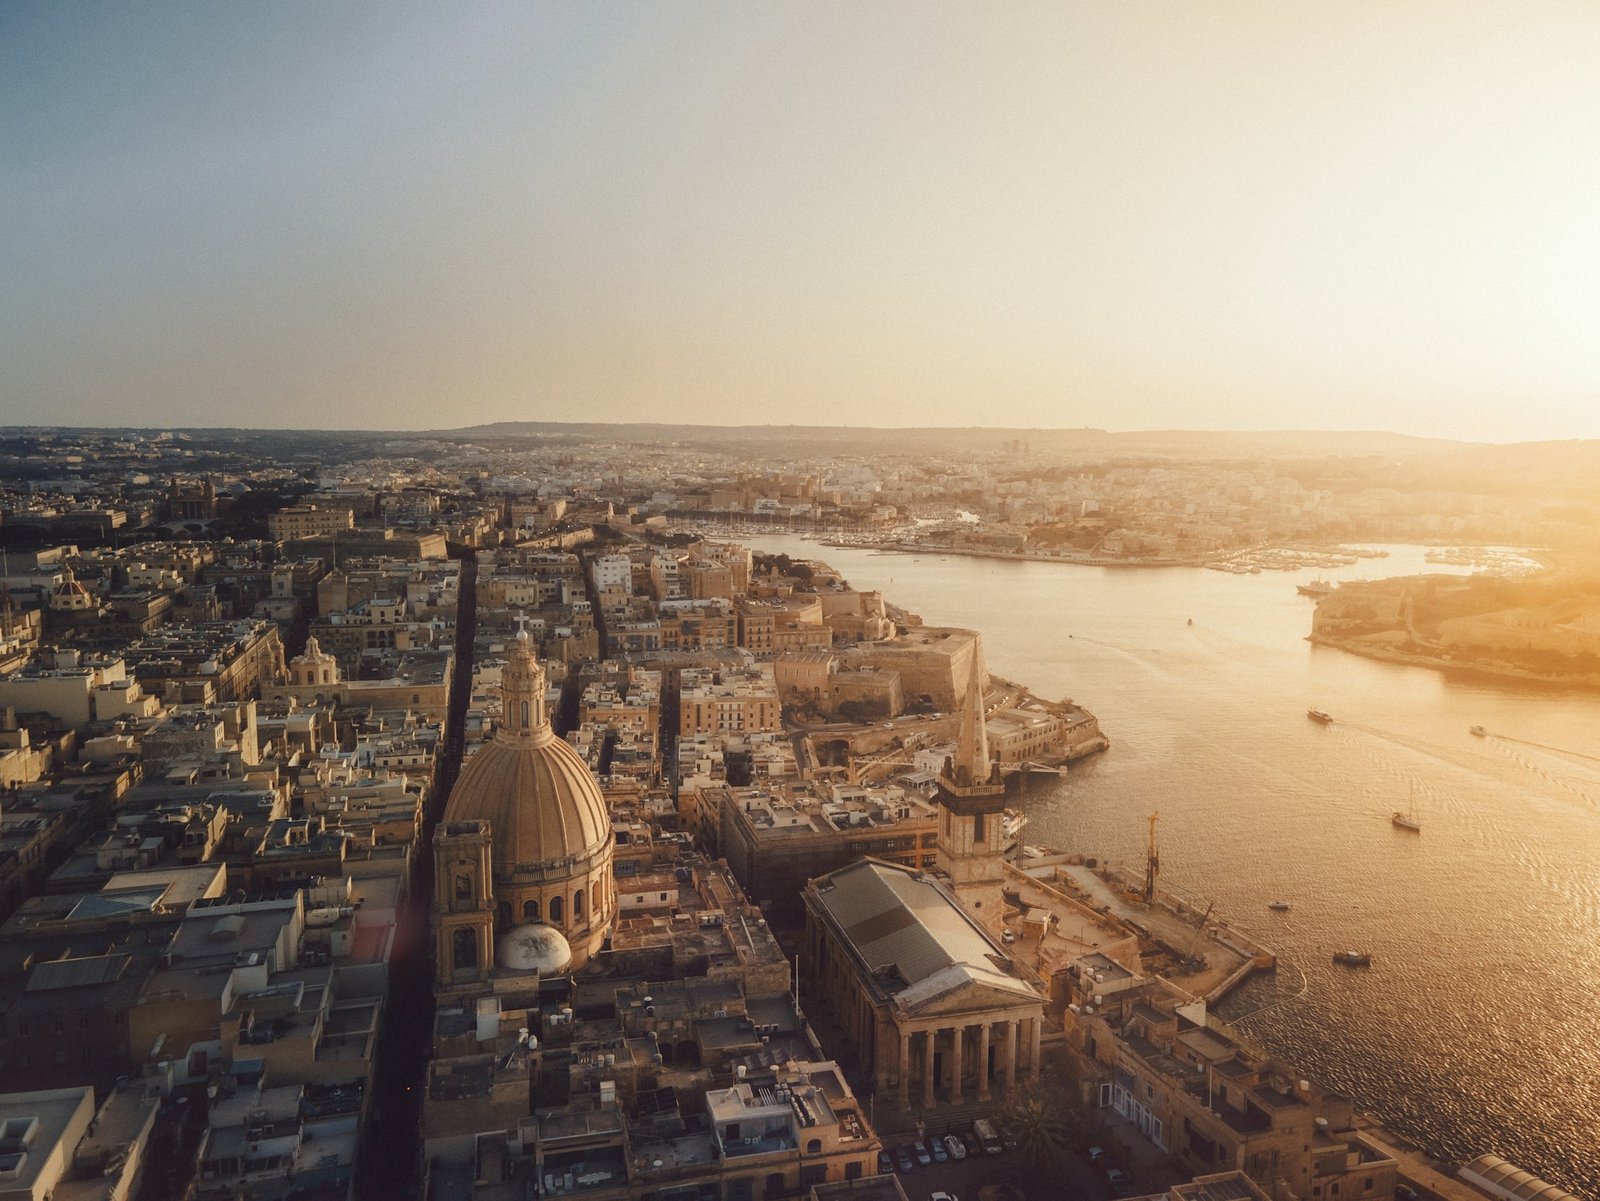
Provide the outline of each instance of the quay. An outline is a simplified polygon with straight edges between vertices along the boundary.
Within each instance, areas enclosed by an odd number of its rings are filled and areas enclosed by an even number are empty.
[[[1271,948],[1213,916],[1208,916],[1165,889],[1157,889],[1152,905],[1131,898],[1137,894],[1141,882],[1129,871],[1109,866],[1092,867],[1082,862],[1061,864],[1057,871],[1058,884],[1098,911],[1114,916],[1138,929],[1153,946],[1147,952],[1161,965],[1155,972],[1212,1005],[1220,1001],[1254,973],[1276,971],[1277,955]]]

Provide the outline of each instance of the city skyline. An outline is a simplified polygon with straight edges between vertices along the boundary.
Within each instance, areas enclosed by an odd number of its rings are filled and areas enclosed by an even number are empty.
[[[820,8],[473,6],[446,14],[419,6],[70,8],[15,4],[0,15],[0,147],[8,163],[0,252],[13,285],[0,303],[0,421],[40,425],[446,429],[504,420],[961,427],[1247,430],[1368,429],[1487,442],[1600,437],[1600,349],[1589,334],[1600,255],[1587,201],[1600,179],[1600,152],[1588,130],[1600,83],[1587,61],[1600,13],[1582,5],[1406,5],[1036,10],[925,13],[898,6]]]

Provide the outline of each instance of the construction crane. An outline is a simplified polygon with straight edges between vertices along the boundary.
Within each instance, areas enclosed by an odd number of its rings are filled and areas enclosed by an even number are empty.
[[[1157,824],[1159,813],[1154,811],[1148,818],[1149,827],[1146,872],[1143,893],[1143,899],[1146,904],[1154,903],[1160,868],[1157,838]]]
[[[1205,960],[1197,957],[1196,953],[1206,933],[1207,923],[1215,905],[1214,899],[1201,918],[1194,937],[1189,943],[1183,957],[1183,965],[1197,971],[1203,968]]]

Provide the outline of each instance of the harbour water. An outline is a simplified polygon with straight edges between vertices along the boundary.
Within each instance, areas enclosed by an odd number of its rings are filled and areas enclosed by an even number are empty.
[[[1397,1132],[1440,1154],[1461,1160],[1491,1150],[1578,1193],[1600,1197],[1600,697],[1373,661],[1306,643],[1313,602],[1294,590],[1314,573],[1336,580],[1461,569],[1425,564],[1422,548],[1392,547],[1390,556],[1331,571],[1237,575],[1194,569],[1102,568],[826,547],[795,536],[746,538],[758,550],[821,559],[929,622],[980,629],[990,670],[1053,700],[1068,695],[1097,714],[1113,748],[1059,781],[1036,776],[1021,801],[1030,815],[1029,840],[1130,863],[1143,861],[1146,815],[1159,810],[1163,883],[1205,902],[1279,951],[1278,974],[1246,985],[1219,1012],[1272,1052],[1347,1094]],[[1337,967],[1331,953],[1348,947],[1372,954],[1370,969]],[[1414,803],[1421,834],[1394,828],[1389,815]],[[1306,719],[1313,705],[1336,718],[1326,727]],[[1292,903],[1287,913],[1266,909],[1278,897]]]

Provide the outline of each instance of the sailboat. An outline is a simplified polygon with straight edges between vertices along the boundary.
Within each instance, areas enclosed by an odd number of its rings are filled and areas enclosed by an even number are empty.
[[[1413,781],[1408,807],[1405,811],[1397,810],[1393,812],[1391,819],[1393,826],[1409,831],[1420,833],[1421,828],[1420,821],[1415,811],[1415,789]]]

